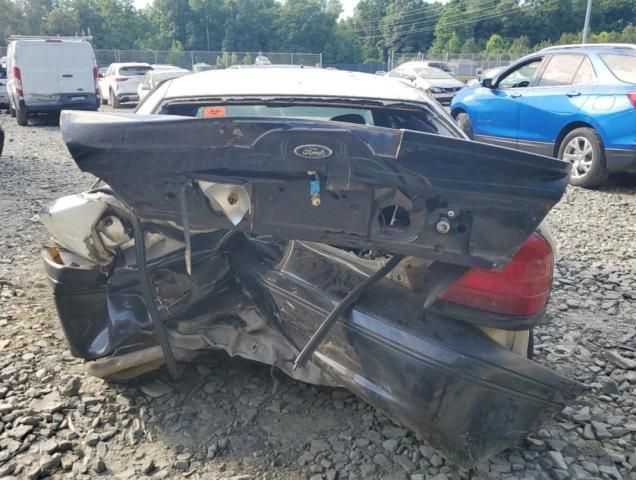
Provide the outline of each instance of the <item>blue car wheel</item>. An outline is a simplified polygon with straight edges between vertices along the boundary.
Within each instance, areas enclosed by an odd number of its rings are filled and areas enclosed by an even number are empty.
[[[472,124],[470,118],[468,114],[464,112],[460,112],[460,113],[456,115],[455,119],[457,123],[464,133],[471,139],[473,139],[473,133]]]
[[[559,158],[572,164],[570,180],[570,184],[586,188],[594,188],[599,186],[604,183],[607,178],[608,174],[606,167],[603,146],[600,138],[595,130],[591,128],[578,128],[568,133],[561,142],[559,149]]]

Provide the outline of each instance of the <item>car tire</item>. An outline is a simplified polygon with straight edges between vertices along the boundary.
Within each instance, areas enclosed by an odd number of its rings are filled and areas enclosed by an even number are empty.
[[[121,104],[117,98],[112,90],[110,90],[110,103],[113,108],[120,108],[121,106]]]
[[[28,124],[28,115],[26,111],[22,109],[18,106],[16,109],[16,116],[17,124],[20,126],[27,126]]]
[[[606,180],[608,176],[603,145],[598,133],[593,128],[583,127],[572,130],[564,137],[559,146],[558,154],[558,158],[572,164],[572,169],[570,177],[570,185],[579,186],[585,188],[594,188],[603,184]]]
[[[461,112],[456,115],[455,119],[457,123],[461,129],[471,139],[473,139],[473,132],[472,123],[468,114],[464,112]]]

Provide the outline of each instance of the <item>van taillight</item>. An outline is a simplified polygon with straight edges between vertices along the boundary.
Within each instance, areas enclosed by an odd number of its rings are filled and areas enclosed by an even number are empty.
[[[13,74],[15,85],[16,94],[20,96],[24,95],[23,94],[23,91],[21,73],[20,69],[17,67],[13,67]]]
[[[95,93],[98,94],[99,94],[98,83],[98,69],[99,68],[95,67],[93,69],[93,75],[95,86]]]
[[[540,234],[534,233],[521,247],[509,262],[501,268],[492,270],[474,268],[469,270],[446,290],[439,298],[443,300],[487,311],[503,314],[528,316],[540,312],[547,304],[551,290],[554,262],[552,247]]]
[[[636,92],[629,92],[627,95],[631,102],[634,107],[636,107]]]

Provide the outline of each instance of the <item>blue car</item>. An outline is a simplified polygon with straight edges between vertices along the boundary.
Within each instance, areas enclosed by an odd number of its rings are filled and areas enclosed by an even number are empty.
[[[572,163],[571,184],[588,188],[596,187],[604,183],[610,172],[636,172],[636,45],[618,44],[594,44],[551,47],[522,58],[500,72],[493,78],[483,78],[480,84],[459,91],[451,103],[451,114],[470,137],[480,141],[556,157]]]

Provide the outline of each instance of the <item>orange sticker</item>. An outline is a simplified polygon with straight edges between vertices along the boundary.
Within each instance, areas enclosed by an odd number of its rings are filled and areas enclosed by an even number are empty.
[[[220,107],[216,106],[218,107],[205,107],[203,110],[203,114],[204,118],[212,118],[225,117],[225,107]]]

